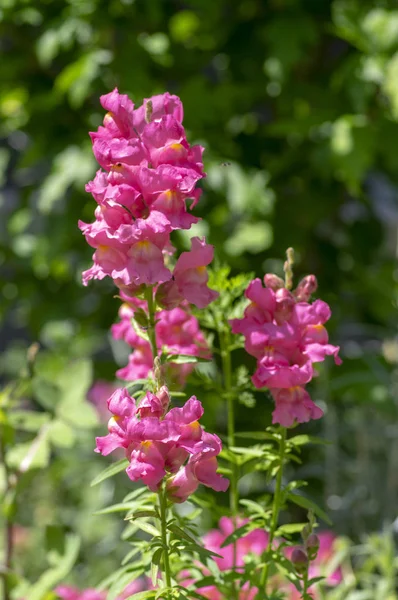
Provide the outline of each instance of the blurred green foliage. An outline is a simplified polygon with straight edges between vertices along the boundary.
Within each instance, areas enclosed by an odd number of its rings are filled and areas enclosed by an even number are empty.
[[[94,377],[113,379],[115,366],[107,333],[119,307],[110,282],[93,282],[87,290],[80,285],[80,272],[90,264],[91,252],[77,228],[77,219],[91,221],[95,203],[83,189],[96,170],[87,133],[103,121],[98,97],[116,86],[140,105],[142,98],[168,90],[183,99],[189,140],[204,143],[207,177],[197,213],[204,218],[195,231],[207,235],[216,248],[219,264],[228,263],[234,272],[253,271],[259,276],[268,271],[281,272],[285,248],[293,245],[299,257],[297,275],[317,274],[320,296],[332,305],[331,339],[343,347],[344,366],[323,368],[311,392],[327,409],[325,420],[306,428],[331,440],[331,445],[308,456],[296,477],[309,479],[312,493],[329,508],[337,530],[356,536],[396,519],[398,494],[398,406],[397,269],[396,265],[398,212],[398,8],[396,0],[116,0],[0,0],[0,181],[1,375],[5,380],[19,373],[28,344],[37,340],[46,350],[34,392],[42,408],[59,411],[61,438],[78,424],[62,422],[62,406],[87,383],[89,366],[94,359]],[[88,480],[73,464],[80,461],[78,449],[70,449],[47,478],[43,473],[31,500],[43,502],[44,491],[57,486],[49,516],[60,494],[73,514],[72,505],[85,516],[98,506],[97,494],[78,496],[76,489]],[[242,404],[239,416],[246,429],[268,419],[270,401],[259,393],[254,409]],[[207,418],[210,426],[224,427],[223,408],[213,402]],[[100,543],[101,524],[95,532],[85,527],[86,543],[98,543],[97,559],[108,545]],[[89,473],[97,471],[88,454],[83,461]],[[75,413],[90,421],[91,413],[81,407]],[[31,508],[20,516],[28,525]],[[177,243],[183,248],[188,241],[182,234]],[[237,364],[247,359],[237,353]]]

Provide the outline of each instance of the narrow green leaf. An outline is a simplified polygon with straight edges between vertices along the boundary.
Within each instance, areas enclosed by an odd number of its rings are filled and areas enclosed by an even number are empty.
[[[243,537],[252,529],[254,525],[252,521],[236,529],[233,533],[228,536],[227,537],[221,545],[221,549],[233,543],[239,539]]]
[[[153,555],[152,559],[151,568],[151,578],[152,584],[155,588],[157,582],[157,578],[160,565],[160,562],[164,551],[162,547],[157,549]]]
[[[286,524],[279,527],[276,531],[275,536],[282,536],[289,535],[301,532],[306,524],[307,523],[296,523],[292,524]]]
[[[149,517],[158,518],[158,512],[155,510],[141,510],[136,512],[135,512],[130,516],[134,519],[145,517]]]
[[[122,459],[114,463],[108,467],[94,479],[91,483],[92,487],[126,469],[129,463],[128,459]]]
[[[168,527],[170,531],[171,531],[178,537],[184,539],[189,542],[197,544],[196,540],[187,533],[181,528],[174,524],[172,524]]]
[[[290,501],[296,504],[301,507],[308,509],[312,509],[316,515],[324,521],[331,526],[332,522],[326,513],[315,503],[311,500],[303,496],[295,494],[289,493],[287,497]]]
[[[152,536],[156,537],[160,536],[160,532],[152,525],[151,524],[146,522],[139,519],[134,519],[134,524],[136,524],[138,528]],[[132,519],[131,518],[131,517],[127,517],[126,520]]]
[[[330,445],[330,442],[321,438],[304,434],[300,434],[288,439],[287,443],[294,446],[300,446],[308,444]]]

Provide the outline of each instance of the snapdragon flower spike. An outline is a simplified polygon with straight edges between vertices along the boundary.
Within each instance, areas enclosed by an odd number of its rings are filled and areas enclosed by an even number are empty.
[[[197,318],[190,314],[188,304],[183,302],[181,306],[168,310],[157,311],[155,315],[155,331],[159,354],[163,350],[171,355],[185,355],[207,359],[211,359],[211,353],[200,328]],[[120,321],[112,326],[111,331],[114,339],[123,340],[133,349],[127,365],[117,371],[116,375],[121,379],[128,381],[133,381],[137,379],[145,379],[152,373],[154,360],[149,342],[138,335],[132,324],[132,320],[137,309],[147,310],[146,302],[137,299],[129,298],[129,302],[124,303],[119,310]],[[184,386],[187,378],[194,368],[194,364],[190,363],[177,364],[170,361],[165,366],[167,379],[171,382],[179,383],[180,388]]]
[[[189,212],[187,201],[191,200],[191,209],[200,198],[200,191],[197,187],[198,181],[204,177],[202,157],[203,147],[189,145],[182,125],[183,111],[180,99],[167,93],[145,101],[142,107],[136,109],[127,95],[121,95],[116,89],[100,98],[101,104],[107,111],[103,124],[97,131],[90,134],[96,159],[104,170],[99,170],[94,179],[86,187],[98,204],[95,214],[96,221],[91,224],[80,222],[79,226],[91,246],[95,249],[92,267],[83,273],[83,284],[87,284],[90,279],[102,279],[110,276],[119,287],[137,287],[157,284],[169,281],[173,275],[165,263],[165,257],[174,251],[170,241],[170,233],[176,229],[188,229],[199,220]],[[203,304],[207,295],[207,304],[214,295],[206,287],[206,277],[204,273],[198,276],[194,263],[192,274],[180,277],[179,293],[188,300],[193,297],[193,284],[201,290],[199,303]],[[201,254],[209,253],[211,247],[204,244]],[[203,265],[210,264],[205,257]],[[187,288],[189,276],[192,282]]]
[[[157,491],[164,480],[171,500],[175,502],[183,502],[195,491],[200,483],[219,491],[226,491],[230,482],[217,473],[217,456],[221,451],[221,442],[217,435],[206,433],[198,422],[203,414],[203,406],[193,395],[182,408],[173,408],[166,412],[169,401],[167,388],[163,387],[157,395],[148,392],[145,397],[138,406],[126,389],[119,389],[109,398],[108,407],[113,416],[108,423],[108,435],[97,439],[96,451],[106,455],[119,448],[123,448],[129,461],[126,471],[131,481],[142,481],[152,491]]]
[[[330,319],[331,313],[329,306],[320,299],[309,304],[310,295],[316,288],[316,278],[312,275],[304,278],[293,293],[281,286],[282,280],[273,274],[266,274],[264,278],[265,289],[260,279],[252,280],[244,294],[250,301],[242,319],[231,320],[232,332],[245,335],[245,350],[257,359],[257,367],[252,379],[254,385],[258,388],[268,387],[276,405],[273,415],[273,422],[288,427],[297,422],[301,423],[322,417],[322,410],[314,404],[305,388],[314,376],[313,364],[323,361],[326,356],[332,355],[337,365],[341,363],[338,353],[340,348],[328,343],[328,334],[324,324]]]

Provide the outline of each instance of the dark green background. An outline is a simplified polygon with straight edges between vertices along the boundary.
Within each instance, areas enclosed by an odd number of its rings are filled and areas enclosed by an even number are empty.
[[[144,97],[167,91],[180,95],[185,107],[185,124],[190,141],[204,143],[207,177],[197,213],[204,218],[199,229],[215,246],[219,262],[230,264],[234,272],[253,271],[259,276],[268,271],[281,271],[285,248],[293,245],[298,256],[297,275],[315,273],[319,281],[318,295],[330,303],[334,314],[329,328],[332,342],[342,345],[343,367],[335,368],[329,363],[312,387],[312,396],[326,405],[326,417],[308,429],[333,441],[325,450],[312,449],[296,475],[310,480],[313,495],[329,509],[338,531],[357,537],[396,519],[398,491],[397,365],[398,361],[396,256],[398,215],[398,9],[396,1],[333,0],[188,0],[32,1],[1,0],[0,5],[0,177],[2,188],[0,205],[1,349],[4,353],[0,368],[4,380],[18,372],[25,347],[34,341],[62,356],[94,357],[95,377],[112,379],[115,367],[107,333],[119,307],[110,282],[93,282],[86,290],[80,283],[81,271],[89,266],[92,252],[77,229],[77,219],[91,220],[95,204],[83,189],[96,170],[87,132],[96,128],[104,117],[98,97],[116,86],[139,105]],[[260,415],[269,414],[271,403],[259,395],[256,408],[238,408],[247,428],[257,426]],[[86,502],[74,497],[81,483],[75,473],[68,503]],[[211,426],[224,428],[222,414],[213,413]],[[89,435],[84,450],[89,465],[92,443]],[[57,468],[53,480],[61,485],[62,469]]]

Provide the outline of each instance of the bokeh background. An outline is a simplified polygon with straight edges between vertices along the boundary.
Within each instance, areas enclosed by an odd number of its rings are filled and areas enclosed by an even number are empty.
[[[76,413],[73,427],[59,429],[39,466],[54,458],[25,488],[17,519],[30,533],[24,545],[32,548],[44,535],[44,526],[54,523],[79,530],[84,542],[79,578],[86,583],[118,563],[119,519],[92,516],[92,511],[113,499],[114,482],[91,490],[87,483],[105,462],[92,456],[94,415],[82,400],[93,380],[114,380],[115,363],[123,364],[123,351],[109,338],[109,327],[115,320],[118,306],[110,282],[93,282],[86,290],[81,283],[81,271],[90,264],[92,252],[77,228],[77,220],[91,221],[95,202],[83,189],[96,170],[87,131],[96,129],[104,117],[98,97],[116,87],[140,105],[143,97],[168,91],[182,97],[189,140],[204,144],[207,176],[197,214],[203,218],[195,233],[206,234],[216,248],[218,264],[230,264],[233,273],[281,271],[286,247],[296,248],[298,276],[315,273],[319,282],[318,294],[332,306],[333,316],[329,329],[332,343],[341,344],[344,363],[339,369],[327,363],[311,392],[326,411],[325,419],[302,429],[331,440],[330,446],[311,448],[295,475],[310,480],[310,494],[329,510],[336,531],[356,538],[394,523],[398,515],[397,331],[398,123],[398,6],[395,0],[103,0],[1,0],[0,5],[0,287],[1,377],[4,382],[18,375],[30,343],[41,344],[40,383],[35,391],[42,405],[74,398]],[[269,419],[270,401],[259,395],[254,408],[240,405],[238,415],[248,430]],[[225,429],[225,414],[213,401],[208,426]],[[44,558],[31,552],[25,566],[27,576],[40,572]],[[97,564],[94,576],[89,562]],[[183,249],[188,239],[178,240]]]

